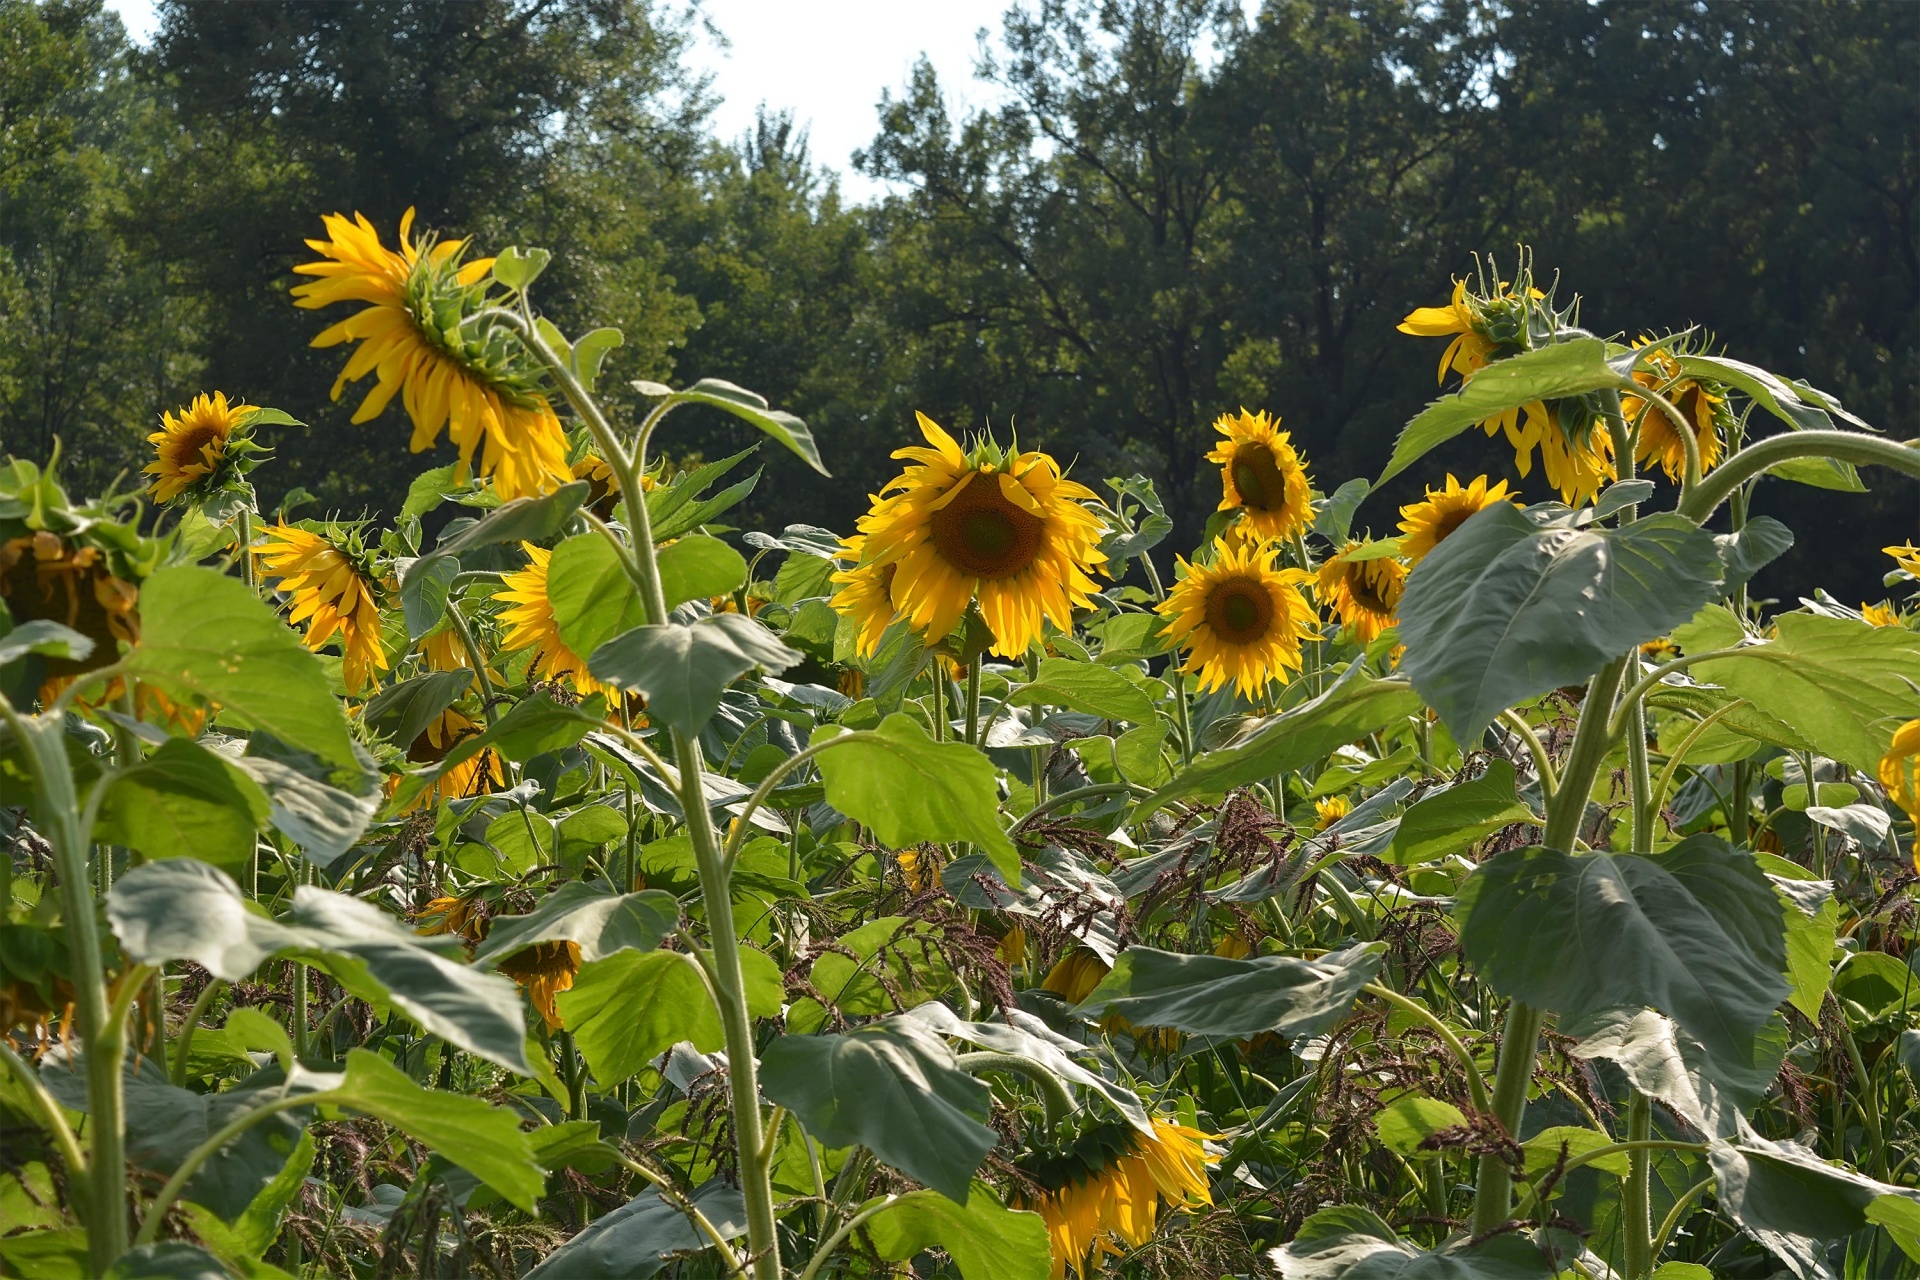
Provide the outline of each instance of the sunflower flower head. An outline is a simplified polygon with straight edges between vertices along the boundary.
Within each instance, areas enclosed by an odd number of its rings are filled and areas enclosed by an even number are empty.
[[[283,522],[266,531],[266,540],[252,549],[264,574],[291,598],[290,622],[305,625],[304,643],[316,652],[338,635],[343,653],[343,676],[348,692],[357,693],[365,689],[373,672],[388,670],[377,597],[380,579],[372,557],[351,527],[290,525]]]
[[[1648,353],[1647,367],[1632,374],[1633,381],[1658,393],[1679,411],[1695,438],[1702,475],[1721,461],[1724,435],[1734,425],[1723,388],[1685,375],[1678,358],[1662,348]],[[1674,422],[1660,406],[1643,397],[1630,394],[1621,396],[1621,411],[1628,424],[1641,423],[1634,457],[1644,466],[1658,465],[1671,481],[1680,481],[1685,476],[1686,446]],[[1644,336],[1634,342],[1635,348],[1648,345],[1652,340]]]
[[[497,965],[499,972],[521,986],[550,1033],[562,1029],[563,1021],[557,1007],[556,996],[572,987],[582,963],[581,949],[574,940],[539,942],[504,959]]]
[[[1920,578],[1920,549],[1910,540],[1904,544],[1884,547],[1882,552],[1893,558],[1901,571],[1916,578]]]
[[[902,849],[896,853],[896,860],[908,890],[915,895],[924,894],[939,886],[942,862],[936,847],[931,845]]]
[[[1878,766],[1878,778],[1890,801],[1904,810],[1916,827],[1920,829],[1920,719],[1906,721],[1896,730],[1889,747]],[[1920,837],[1916,837],[1913,853],[1916,870],[1920,870]]]
[[[863,566],[894,570],[887,592],[896,610],[917,631],[935,640],[950,635],[973,604],[992,635],[991,652],[1008,657],[1024,656],[1049,621],[1062,630],[1071,630],[1073,609],[1090,607],[1095,584],[1090,575],[1107,561],[1098,545],[1105,525],[1084,503],[1096,499],[1094,492],[1064,477],[1054,458],[1040,451],[1008,452],[984,438],[967,451],[923,413],[918,420],[928,446],[903,448],[893,455],[911,463],[882,492],[857,524],[863,539]]]
[[[1025,1153],[1014,1162],[1034,1190],[1015,1196],[1014,1207],[1040,1213],[1050,1237],[1053,1278],[1063,1280],[1070,1270],[1077,1278],[1096,1275],[1105,1259],[1145,1245],[1155,1234],[1162,1201],[1176,1209],[1211,1205],[1206,1169],[1210,1159],[1203,1144],[1208,1135],[1199,1130],[1151,1116],[1148,1133],[1120,1121],[1095,1121],[1061,1143]]]
[[[1317,830],[1324,831],[1346,816],[1351,810],[1351,801],[1346,796],[1331,796],[1315,799],[1314,805]]]
[[[1464,488],[1452,474],[1448,474],[1442,488],[1427,487],[1424,500],[1400,508],[1401,551],[1411,564],[1415,565],[1477,512],[1503,502],[1512,502],[1504,480],[1490,484],[1486,475],[1478,476]]]
[[[1316,593],[1321,602],[1332,609],[1360,646],[1370,645],[1381,633],[1396,622],[1396,612],[1407,575],[1407,567],[1390,555],[1361,558],[1351,556],[1361,545],[1350,541],[1339,555],[1329,558],[1318,571]]]
[[[405,806],[404,813],[431,808],[443,800],[461,799],[493,793],[503,784],[505,773],[500,757],[492,748],[487,748],[449,768]],[[406,748],[406,758],[412,763],[426,765],[436,764],[445,759],[460,742],[483,732],[484,726],[454,706],[441,712]],[[397,789],[400,779],[396,776],[389,780],[388,795]]]
[[[413,209],[401,220],[398,250],[386,248],[369,219],[332,214],[322,218],[329,239],[307,241],[320,260],[296,265],[294,272],[315,278],[293,288],[296,306],[312,309],[350,301],[368,305],[323,331],[311,344],[322,348],[350,342],[359,344],[331,389],[336,402],[348,383],[376,373],[376,383],[352,416],[355,424],[373,419],[399,394],[413,425],[411,449],[417,453],[433,446],[444,428],[457,448],[463,475],[479,454],[479,468],[505,500],[547,492],[570,478],[566,437],[544,393],[540,367],[509,330],[473,318],[497,298],[491,258],[465,259],[467,241],[412,236]]]
[[[0,601],[16,625],[40,619],[67,626],[93,641],[93,650],[85,659],[47,658],[45,671],[50,678],[71,677],[114,664],[119,659],[118,642],[137,643],[139,638],[138,585],[116,573],[112,555],[76,536],[65,538],[49,530],[41,529],[0,542]]]
[[[852,562],[852,567],[836,570],[830,579],[839,587],[829,601],[837,613],[852,620],[856,626],[855,647],[861,657],[870,657],[875,654],[888,627],[897,615],[891,589],[898,571],[898,564],[861,564],[865,543],[865,536],[857,534],[843,540],[839,560]]]
[[[582,698],[605,688],[589,675],[586,659],[572,650],[563,639],[548,591],[551,552],[531,543],[521,543],[529,562],[523,569],[503,574],[503,588],[492,597],[510,606],[499,616],[508,629],[501,643],[502,650],[515,651],[538,646],[534,670],[544,680],[564,680]]]
[[[1167,618],[1167,638],[1189,651],[1181,671],[1198,671],[1202,690],[1209,693],[1231,682],[1242,697],[1256,699],[1274,678],[1301,667],[1301,641],[1317,631],[1318,617],[1300,587],[1312,577],[1305,570],[1276,568],[1277,543],[1217,541],[1211,563],[1177,562],[1182,578],[1156,608]]]
[[[1860,611],[1863,620],[1874,627],[1898,627],[1905,623],[1899,610],[1889,602],[1884,600],[1877,604],[1863,603]]]
[[[146,438],[155,448],[156,457],[142,472],[153,477],[148,486],[149,495],[159,503],[171,503],[184,496],[197,501],[206,498],[256,465],[265,450],[252,440],[249,428],[261,411],[254,405],[228,401],[224,393],[201,394],[180,409],[163,413],[160,429]]]
[[[1450,300],[1446,306],[1415,308],[1397,327],[1399,332],[1421,337],[1449,337],[1451,341],[1438,364],[1437,381],[1443,382],[1450,371],[1466,379],[1497,357],[1526,349],[1534,333],[1542,327],[1539,314],[1548,295],[1533,286],[1529,267],[1523,261],[1517,282],[1497,281],[1490,286],[1482,279],[1476,292],[1465,279],[1456,279]]]
[[[1307,530],[1313,519],[1311,488],[1304,459],[1292,443],[1290,433],[1277,430],[1279,421],[1264,412],[1252,413],[1243,408],[1236,414],[1223,414],[1214,425],[1221,438],[1206,460],[1220,464],[1223,494],[1217,510],[1243,509],[1249,534],[1260,539],[1286,540]]]

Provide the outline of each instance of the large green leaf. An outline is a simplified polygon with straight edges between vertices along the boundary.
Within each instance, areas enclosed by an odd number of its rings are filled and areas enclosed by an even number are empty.
[[[1903,720],[1920,715],[1920,634],[1897,627],[1876,628],[1854,620],[1791,612],[1775,619],[1775,638],[1726,658],[1699,663],[1690,669],[1696,679],[1719,685],[1806,738],[1820,753],[1871,774],[1889,745],[1893,729]]]
[[[440,563],[477,548],[509,542],[546,542],[562,531],[590,493],[589,483],[576,480],[542,496],[514,499],[493,510],[406,567],[402,577],[401,592],[411,635],[418,636],[439,623],[440,611],[417,606],[424,593],[437,591],[444,610],[445,586],[433,586],[433,579],[450,579]]]
[[[805,422],[791,414],[770,408],[764,397],[721,379],[707,378],[699,381],[693,387],[674,393],[673,399],[681,402],[705,404],[722,409],[751,424],[801,458],[822,475],[830,474],[822,463],[817,447]]]
[[[1607,363],[1607,344],[1598,338],[1579,338],[1490,363],[1469,378],[1457,393],[1437,399],[1407,424],[1397,441],[1390,462],[1373,486],[1375,490],[1429,451],[1475,425],[1506,410],[1537,401],[1564,398],[1621,384],[1622,375]]]
[[[581,963],[591,963],[623,949],[650,951],[679,925],[679,904],[673,896],[657,889],[620,896],[581,881],[569,881],[545,898],[527,915],[495,917],[490,923],[487,937],[472,959],[475,965],[489,965],[537,943],[567,941],[579,946]]]
[[[0,666],[4,666],[30,654],[76,661],[85,660],[92,652],[95,643],[88,637],[61,624],[48,620],[33,620],[0,633]]]
[[[139,1245],[122,1254],[104,1274],[106,1280],[230,1280],[230,1272],[213,1255],[195,1245],[177,1241]]]
[[[750,494],[757,482],[759,471],[709,498],[698,497],[711,484],[759,449],[756,443],[748,449],[677,476],[669,483],[648,492],[645,498],[653,539],[658,544],[690,531],[733,506]]]
[[[1871,1209],[1875,1218],[1893,1216],[1873,1206],[1884,1195],[1912,1201],[1915,1193],[1874,1180],[1843,1165],[1829,1163],[1812,1150],[1792,1142],[1770,1142],[1749,1132],[1734,1142],[1714,1142],[1709,1154],[1720,1207],[1803,1280],[1821,1280],[1834,1274],[1827,1265],[1825,1245],[1867,1227]]]
[[[1320,1034],[1349,1010],[1363,987],[1379,973],[1383,945],[1367,942],[1311,960],[1280,956],[1239,959],[1209,955],[1189,955],[1135,946],[1119,954],[1112,970],[1074,1011],[1087,1019],[1114,1014],[1136,1025],[1172,1028],[1188,1034],[1224,1038],[1245,1038],[1271,1031],[1293,1040]]]
[[[976,1181],[964,1205],[932,1191],[914,1191],[899,1197],[868,1220],[867,1233],[880,1257],[889,1261],[905,1261],[934,1245],[950,1254],[963,1280],[1046,1280],[1052,1268],[1047,1228],[1039,1214],[1006,1209],[988,1184]]]
[[[673,1255],[711,1248],[711,1241],[679,1207],[664,1200],[656,1190],[650,1190],[594,1220],[525,1275],[527,1280],[646,1280],[663,1270]],[[746,1233],[745,1201],[741,1193],[717,1178],[701,1187],[692,1198],[694,1205],[723,1236],[733,1239]]]
[[[271,813],[267,797],[247,774],[217,754],[189,739],[170,738],[146,759],[119,772],[108,785],[94,833],[95,841],[129,846],[150,858],[198,857],[231,872],[245,866],[253,852],[256,837]]]
[[[530,1213],[544,1188],[545,1172],[535,1158],[529,1140],[512,1111],[473,1098],[419,1087],[411,1078],[380,1055],[356,1048],[348,1053],[344,1077],[317,1099],[381,1119],[483,1180],[507,1200]]]
[[[1537,1246],[1521,1236],[1502,1234],[1477,1245],[1465,1241],[1430,1252],[1402,1239],[1372,1211],[1353,1205],[1320,1210],[1302,1224],[1291,1243],[1268,1254],[1283,1280],[1552,1280],[1558,1269]]]
[[[590,654],[604,642],[647,621],[645,607],[617,552],[607,538],[596,532],[565,539],[555,547],[548,565],[548,593],[562,641],[576,654]]]
[[[1376,679],[1356,662],[1322,695],[1271,720],[1243,742],[1229,748],[1205,753],[1136,809],[1135,822],[1171,802],[1195,796],[1218,796],[1232,789],[1316,764],[1333,749],[1364,737],[1421,710],[1421,700],[1404,681]]]
[[[506,979],[477,970],[443,953],[458,940],[424,938],[367,902],[310,886],[297,887],[289,914],[279,921],[252,913],[230,876],[202,861],[180,857],[135,868],[116,882],[107,902],[108,918],[128,957],[150,965],[189,958],[230,983],[244,980],[273,955],[291,955],[323,969],[353,994],[378,1006],[396,1008],[427,1030],[457,1046],[525,1075],[533,1073],[526,1057],[524,1015],[517,987]]]
[[[1614,531],[1540,524],[1508,504],[1496,504],[1472,516],[1410,574],[1400,605],[1400,638],[1407,648],[1400,667],[1461,743],[1473,743],[1501,710],[1555,688],[1584,681],[1612,659],[1692,618],[1717,592],[1723,568],[1712,535],[1678,517],[1661,514]]]
[[[226,715],[339,767],[357,768],[345,717],[319,662],[269,608],[240,581],[195,565],[162,569],[147,579],[141,590],[142,637],[127,661],[133,673],[163,688],[175,698],[203,698],[219,704]]]
[[[727,595],[746,581],[747,564],[739,552],[719,539],[702,535],[688,535],[658,549],[658,564],[666,607],[672,609],[687,601]]]
[[[1751,1063],[1716,1058],[1670,1019],[1653,1010],[1619,1011],[1562,1023],[1561,1032],[1580,1038],[1573,1054],[1586,1059],[1604,1058],[1616,1062],[1637,1090],[1664,1103],[1701,1132],[1722,1137],[1736,1136],[1743,1116],[1761,1101],[1776,1077],[1787,1048],[1785,1021],[1772,1018],[1762,1031]]]
[[[981,847],[1008,884],[1019,884],[1020,856],[998,820],[998,783],[992,763],[974,747],[960,742],[936,743],[913,718],[899,712],[884,719],[875,731],[821,753],[818,759],[827,801],[841,813],[870,827],[887,846],[901,848],[924,842],[969,841]],[[816,743],[845,732],[837,726],[823,726],[813,735]]]
[[[1680,368],[1691,376],[1719,382],[1735,388],[1796,429],[1829,430],[1837,428],[1832,417],[1837,416],[1857,427],[1872,430],[1868,423],[1841,408],[1839,401],[1805,384],[1792,384],[1760,367],[1726,357],[1691,354],[1679,356]]]
[[[305,858],[329,872],[364,833],[383,800],[379,788],[369,785],[365,795],[358,795],[315,778],[283,761],[244,754],[232,762],[267,794],[270,822],[298,845]]]
[[[463,669],[451,671],[431,671],[395,684],[369,701],[362,712],[362,722],[404,750],[475,683],[473,672]]]
[[[1753,1061],[1755,1037],[1787,993],[1784,910],[1774,888],[1748,853],[1711,836],[1697,835],[1656,857],[1623,854],[1575,856],[1538,846],[1502,852],[1479,867],[1460,892],[1457,905],[1464,952],[1497,991],[1570,1018],[1588,1017],[1612,1010],[1652,1007],[1668,1014],[1718,1058],[1739,1063]]]
[[[787,1107],[816,1139],[828,1147],[866,1145],[882,1160],[962,1205],[968,1202],[971,1177],[998,1137],[987,1125],[991,1094],[987,1086],[959,1069],[946,1042],[910,1019],[895,1019],[837,1036],[786,1035],[774,1041],[762,1055],[762,1087],[769,1100]]]
[[[603,1086],[609,1086],[639,1071],[678,1041],[687,1041],[703,1052],[719,1048],[724,1038],[719,1014],[697,964],[688,956],[677,952],[622,950],[582,966],[571,989],[558,994],[556,1005],[583,1056]]]
[[[1480,778],[1462,781],[1429,792],[1403,814],[1390,847],[1380,855],[1384,860],[1404,866],[1434,861],[1466,849],[1513,824],[1540,821],[1518,798],[1514,765],[1503,759],[1493,758]]]
[[[710,721],[728,684],[757,667],[773,675],[801,661],[804,655],[786,646],[762,624],[743,614],[729,613],[701,618],[692,623],[673,622],[637,627],[607,642],[592,652],[588,665],[594,677],[614,687],[639,693],[648,699],[648,717],[693,736]]]
[[[1155,720],[1154,704],[1145,691],[1114,668],[1060,657],[1043,658],[1035,681],[1018,688],[1008,701],[1014,706],[1041,704],[1059,706],[1110,720],[1147,724]]]
[[[1082,1064],[1080,1059],[1098,1057],[1091,1048],[1057,1033],[1035,1016],[1018,1009],[1003,1010],[1004,1022],[969,1022],[960,1020],[946,1004],[930,1000],[902,1016],[922,1023],[938,1034],[967,1041],[983,1049],[1024,1058],[1047,1070],[1066,1084],[1076,1084],[1096,1091],[1141,1132],[1152,1133],[1148,1114],[1135,1090],[1125,1084],[1113,1081]]]

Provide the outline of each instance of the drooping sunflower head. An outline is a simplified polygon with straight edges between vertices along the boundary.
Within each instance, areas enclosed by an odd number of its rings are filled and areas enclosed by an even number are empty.
[[[500,757],[492,748],[487,748],[449,768],[430,786],[419,793],[404,807],[403,812],[411,813],[434,806],[443,800],[460,799],[493,793],[503,784],[505,773]],[[480,734],[485,727],[456,707],[449,707],[433,720],[406,749],[407,760],[417,764],[435,764],[445,759],[462,740]],[[397,788],[401,778],[396,774],[388,780],[387,792],[390,796]]]
[[[1678,359],[1665,349],[1653,351],[1646,359],[1649,367],[1635,372],[1632,380],[1658,393],[1678,410],[1695,437],[1702,475],[1721,461],[1724,433],[1734,424],[1723,387],[1686,376]],[[1643,397],[1629,394],[1621,396],[1621,412],[1629,425],[1640,422],[1635,459],[1645,466],[1658,465],[1670,479],[1678,482],[1685,476],[1686,444],[1672,420],[1660,406]],[[1643,337],[1634,341],[1635,348],[1647,345],[1652,339]]]
[[[1110,968],[1091,948],[1077,947],[1058,960],[1042,981],[1041,989],[1054,993],[1070,1004],[1079,1004],[1110,973]]]
[[[556,996],[572,987],[581,965],[582,955],[579,945],[571,940],[538,943],[515,953],[498,963],[498,971],[521,986],[535,1010],[539,1012],[548,1031],[553,1032],[562,1028],[563,1020],[557,1008]]]
[[[162,414],[161,429],[146,437],[156,450],[156,458],[142,470],[153,477],[147,490],[156,502],[170,503],[184,495],[200,498],[219,488],[224,481],[248,468],[254,460],[247,455],[257,452],[244,428],[258,413],[257,407],[237,402],[230,404],[223,392],[197,395],[187,406]]]
[[[377,372],[377,382],[352,416],[355,423],[372,420],[399,394],[413,424],[412,451],[431,448],[445,427],[457,448],[463,470],[479,452],[479,469],[507,499],[547,492],[570,478],[565,434],[543,392],[540,367],[508,330],[473,319],[495,300],[491,258],[464,259],[467,242],[412,236],[413,209],[401,220],[398,251],[386,249],[372,223],[362,215],[323,217],[329,239],[306,241],[322,260],[296,265],[295,273],[317,277],[292,289],[297,307],[320,308],[344,301],[369,304],[316,336],[313,346],[359,343],[331,390],[337,401],[348,383]]]
[[[1910,540],[1904,544],[1884,547],[1883,552],[1894,559],[1900,570],[1913,577],[1920,578],[1920,549]]]
[[[1417,564],[1478,511],[1503,502],[1511,502],[1505,480],[1490,485],[1487,476],[1478,476],[1464,488],[1452,474],[1448,474],[1442,488],[1427,487],[1424,500],[1400,508],[1401,551],[1411,564]]]
[[[364,690],[372,673],[389,669],[377,599],[380,580],[373,558],[351,527],[307,527],[282,523],[266,530],[265,541],[252,549],[266,578],[277,580],[278,589],[291,597],[290,622],[304,625],[304,643],[315,652],[339,635],[343,654],[343,677],[349,693]]]
[[[1340,554],[1327,560],[1318,571],[1316,593],[1321,603],[1332,608],[1358,644],[1368,646],[1386,629],[1394,624],[1407,573],[1406,567],[1393,557],[1346,558],[1361,545],[1350,541]]]
[[[585,505],[603,519],[612,519],[616,508],[622,497],[620,479],[608,462],[590,450],[570,465],[572,479],[589,481],[589,490]],[[643,473],[640,478],[642,492],[650,492],[658,486],[653,475]]]
[[[1223,494],[1217,510],[1244,509],[1248,532],[1253,538],[1285,540],[1305,531],[1313,520],[1311,489],[1304,458],[1292,444],[1290,433],[1277,430],[1279,421],[1263,412],[1250,413],[1243,408],[1236,414],[1221,415],[1214,425],[1221,438],[1206,459],[1220,464]]]
[[[1048,622],[1070,631],[1072,610],[1091,606],[1092,572],[1107,561],[1098,546],[1105,525],[1084,503],[1097,498],[1089,489],[1064,477],[1054,459],[1042,452],[1006,452],[984,438],[967,451],[923,413],[918,420],[929,446],[904,448],[893,454],[912,463],[883,490],[858,527],[864,538],[863,566],[895,570],[888,591],[894,606],[915,630],[934,640],[949,635],[974,601],[993,637],[992,652],[1009,657],[1023,656]]]
[[[1276,568],[1279,546],[1273,542],[1219,541],[1211,563],[1178,562],[1183,577],[1156,608],[1165,618],[1168,639],[1190,651],[1181,671],[1198,671],[1202,690],[1209,693],[1231,682],[1242,697],[1256,699],[1273,679],[1301,667],[1301,642],[1318,628],[1318,617],[1300,587],[1312,577],[1305,570]]]
[[[67,678],[104,667],[119,661],[118,640],[133,644],[139,640],[138,584],[116,574],[112,556],[78,534],[65,538],[45,529],[0,541],[0,600],[16,625],[40,619],[65,625],[94,641],[91,653],[84,659],[46,658],[46,674],[51,678]]]
[[[590,676],[586,659],[572,650],[563,639],[548,591],[551,551],[523,541],[522,548],[529,560],[525,568],[502,575],[503,590],[494,593],[492,598],[510,605],[499,616],[508,629],[499,646],[506,652],[538,647],[533,670],[541,679],[566,681],[582,698],[605,688]]]
[[[1083,1124],[1078,1131],[1021,1155],[1014,1163],[1037,1192],[1016,1195],[1015,1207],[1040,1213],[1049,1233],[1054,1277],[1095,1275],[1107,1257],[1116,1257],[1149,1243],[1155,1232],[1163,1199],[1175,1209],[1211,1205],[1204,1132],[1151,1116],[1150,1135],[1122,1121],[1101,1120]]]

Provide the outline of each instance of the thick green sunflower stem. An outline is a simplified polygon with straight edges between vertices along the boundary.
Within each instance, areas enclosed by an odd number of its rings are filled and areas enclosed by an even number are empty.
[[[1593,786],[1609,744],[1608,721],[1630,659],[1624,655],[1610,663],[1590,681],[1573,744],[1560,773],[1560,784],[1549,803],[1543,844],[1550,848],[1571,851]],[[1509,1135],[1520,1135],[1535,1064],[1544,1011],[1516,1000],[1508,1009],[1502,1033],[1492,1097],[1493,1114]],[[1472,1223],[1475,1235],[1495,1231],[1507,1222],[1512,1208],[1512,1171],[1496,1153],[1480,1158]]]

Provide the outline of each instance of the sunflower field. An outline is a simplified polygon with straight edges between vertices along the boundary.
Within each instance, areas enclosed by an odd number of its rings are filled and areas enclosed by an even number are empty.
[[[1272,412],[1222,405],[1212,454],[1221,496],[1201,544],[1170,556],[1171,521],[1145,478],[1072,476],[1050,455],[920,418],[901,427],[900,470],[853,530],[728,528],[766,446],[826,471],[832,443],[734,383],[634,384],[646,416],[623,421],[595,391],[615,329],[566,336],[538,308],[546,250],[505,249],[332,215],[293,288],[367,419],[404,414],[424,465],[390,526],[262,511],[248,477],[299,422],[212,391],[162,418],[142,486],[83,501],[61,487],[57,455],[0,468],[0,902],[0,1274],[27,1277],[871,1277],[1369,1280],[1708,1280],[1920,1277],[1920,986],[1914,972],[1920,759],[1920,547],[1886,547],[1885,599],[1755,601],[1745,585],[1794,535],[1749,507],[1760,485],[1913,486],[1920,457],[1817,389],[1724,353],[1695,331],[1601,337],[1521,259],[1477,272],[1399,326],[1438,349],[1442,395],[1407,424],[1382,477],[1319,477]],[[1538,467],[1560,500],[1524,506],[1503,477],[1444,475],[1397,513],[1369,494],[1473,429],[1510,444],[1518,478]],[[673,466],[674,411],[693,404],[733,415],[744,447],[730,457]]]

